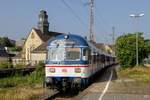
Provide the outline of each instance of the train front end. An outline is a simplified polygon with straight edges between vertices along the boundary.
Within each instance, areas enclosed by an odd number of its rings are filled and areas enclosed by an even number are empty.
[[[62,90],[64,91],[69,88],[80,88],[84,85],[88,84],[89,71],[88,64],[89,64],[88,59],[88,45],[86,41],[86,40],[81,37],[76,35],[69,34],[67,35],[61,35],[56,37],[56,38],[49,40],[47,48],[47,56],[45,68],[45,78],[46,86],[50,87],[51,88],[56,89],[60,91]]]

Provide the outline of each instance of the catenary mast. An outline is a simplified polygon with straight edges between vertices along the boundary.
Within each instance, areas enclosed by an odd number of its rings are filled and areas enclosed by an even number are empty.
[[[90,13],[89,24],[89,29],[90,37],[89,38],[91,42],[95,42],[94,37],[94,0],[90,0],[89,3],[89,7],[90,5],[89,9]]]

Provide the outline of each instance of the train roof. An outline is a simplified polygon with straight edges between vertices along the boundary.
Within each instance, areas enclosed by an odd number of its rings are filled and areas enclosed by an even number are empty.
[[[72,34],[61,34],[63,35],[59,35],[54,38],[50,39],[48,42],[48,46],[51,46],[53,41],[66,40],[70,41],[68,40],[73,41],[74,41],[76,46],[89,46],[87,42],[87,40],[82,37],[78,35]]]
[[[75,43],[74,46],[86,47],[90,47],[93,51],[94,52],[100,53],[101,54],[105,54],[103,55],[114,57],[113,55],[109,54],[108,54],[104,51],[101,49],[96,47],[92,42],[88,41],[84,38],[81,36],[73,34],[61,34],[63,35],[59,35],[49,40],[47,45],[50,46],[57,45],[57,43],[61,43],[65,41],[64,40],[68,42],[71,41],[69,42],[73,41]]]

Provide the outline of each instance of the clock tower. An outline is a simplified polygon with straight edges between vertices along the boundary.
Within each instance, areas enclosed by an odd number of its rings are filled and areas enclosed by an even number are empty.
[[[43,34],[45,34],[49,33],[49,27],[48,16],[46,12],[47,11],[41,10],[39,16],[38,28],[40,29]]]

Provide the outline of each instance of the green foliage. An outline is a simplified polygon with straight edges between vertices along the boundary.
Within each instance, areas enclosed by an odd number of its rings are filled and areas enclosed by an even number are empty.
[[[8,37],[0,37],[0,44],[5,46],[8,47],[12,47],[16,45],[14,44],[12,44],[9,39]]]
[[[14,87],[20,85],[33,85],[38,83],[42,83],[43,81],[43,75],[44,69],[43,65],[45,65],[43,63],[39,63],[37,67],[36,65],[36,70],[29,75],[23,76],[22,76],[18,74],[17,74],[14,76],[6,78],[0,79],[0,88],[5,88]]]
[[[40,62],[36,67],[35,71],[30,75],[29,74],[28,80],[28,84],[39,83],[39,82],[43,82],[44,69],[43,65],[44,67],[44,63]]]
[[[21,51],[23,49],[20,47],[18,47],[14,46],[16,47],[11,47],[10,50],[13,51]]]
[[[148,40],[145,40],[145,47],[147,54],[147,58],[149,54],[150,56],[150,39],[146,39]]]
[[[12,68],[13,67],[12,63],[7,61],[4,61],[0,63],[0,69],[7,68]]]
[[[131,67],[135,66],[136,62],[136,32],[135,34],[127,33],[129,34],[125,34],[117,38],[116,43],[116,52],[117,58],[123,68],[130,67]],[[138,33],[138,47],[139,59],[139,63],[142,63],[143,59],[145,58],[147,54],[145,46],[146,48],[147,46],[145,44],[144,37],[143,39],[142,33]]]

